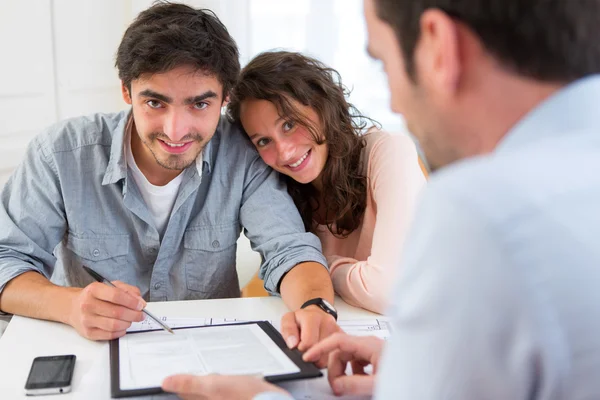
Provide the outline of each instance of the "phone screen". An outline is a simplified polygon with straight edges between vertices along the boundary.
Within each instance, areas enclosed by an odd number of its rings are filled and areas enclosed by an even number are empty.
[[[63,356],[58,356],[38,357],[34,359],[25,388],[28,389],[38,389],[69,386],[72,378],[76,356],[72,355],[65,355]]]

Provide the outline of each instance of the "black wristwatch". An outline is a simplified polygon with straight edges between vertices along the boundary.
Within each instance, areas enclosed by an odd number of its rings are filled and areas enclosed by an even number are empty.
[[[302,309],[307,307],[311,305],[316,305],[322,309],[324,311],[329,314],[333,316],[336,321],[337,321],[338,317],[337,311],[336,310],[331,303],[330,303],[326,300],[322,298],[315,298],[305,302],[301,307]]]

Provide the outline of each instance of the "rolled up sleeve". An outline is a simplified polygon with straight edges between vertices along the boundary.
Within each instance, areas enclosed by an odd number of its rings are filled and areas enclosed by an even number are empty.
[[[317,262],[327,268],[326,260],[322,253],[320,240],[313,234],[306,232],[302,220],[296,207],[278,173],[264,164],[257,154],[250,162],[246,178],[242,205],[240,215],[245,234],[249,239],[252,245],[252,249],[260,253],[262,257],[262,264],[259,271],[259,277],[264,280],[265,289],[271,294],[278,294],[278,286],[284,275],[296,265],[303,262]]]
[[[42,137],[38,137],[30,143],[23,163],[15,171],[2,190],[0,197],[0,294],[9,281],[28,271],[36,271],[50,279],[56,261],[53,250],[62,239],[66,230],[66,221],[58,176],[51,157],[43,148]]]

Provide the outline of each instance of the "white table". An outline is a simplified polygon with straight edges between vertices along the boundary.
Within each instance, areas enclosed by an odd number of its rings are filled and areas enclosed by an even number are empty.
[[[74,329],[69,326],[57,323],[14,316],[0,340],[0,399],[36,399],[24,395],[24,385],[33,359],[38,356],[66,354],[75,354],[77,358],[72,385],[72,392],[68,394],[38,397],[57,400],[78,399],[92,400],[97,399],[110,399],[109,357],[108,342],[94,342],[80,337]],[[280,298],[272,297],[149,303],[147,308],[157,315],[163,315],[175,318],[220,317],[250,320],[263,319],[278,321],[287,309]],[[349,306],[337,297],[336,304],[340,319],[351,319],[374,318],[376,314]],[[145,398],[156,398],[165,399],[171,396],[160,395]]]

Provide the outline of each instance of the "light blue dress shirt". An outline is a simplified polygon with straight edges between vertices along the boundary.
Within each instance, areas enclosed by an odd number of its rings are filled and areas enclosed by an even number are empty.
[[[492,154],[468,159],[448,167],[433,176],[425,192],[407,241],[399,279],[393,292],[392,306],[389,311],[395,333],[385,348],[378,375],[375,396],[381,399],[429,400],[452,399],[501,400],[600,399],[600,75],[572,83],[540,105],[517,124]]]

